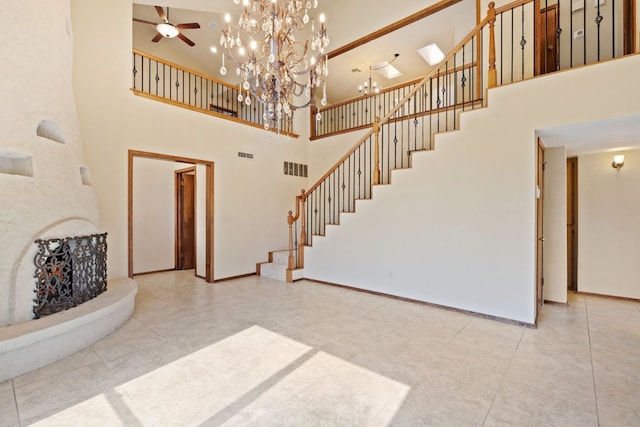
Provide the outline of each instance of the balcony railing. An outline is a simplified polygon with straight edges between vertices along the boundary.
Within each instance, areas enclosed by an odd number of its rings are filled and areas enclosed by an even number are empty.
[[[495,9],[495,19],[492,26],[485,25],[482,31],[485,38],[489,38],[489,31],[493,31],[493,67],[497,78],[491,85],[500,85],[532,78],[538,75],[612,59],[635,51],[635,0],[615,0],[594,2],[585,0],[518,0]],[[311,112],[311,139],[315,139],[366,128],[373,124],[375,117],[383,117],[418,84],[420,80],[414,80],[374,94],[355,98]],[[467,46],[464,59],[459,58],[456,66],[439,72],[446,74],[445,85],[455,84],[460,95],[466,95],[466,102],[479,102],[484,96],[479,92],[480,85],[489,83],[479,81],[482,72],[488,77],[489,58],[488,45]],[[431,102],[418,104],[419,114],[438,113],[437,99],[430,84],[422,90]],[[467,69],[464,92],[462,87],[460,67]],[[435,87],[441,89],[442,83],[434,76]],[[322,120],[316,121],[315,116],[319,112]],[[477,63],[481,64],[482,70],[477,69]]]
[[[132,85],[132,90],[135,94],[167,103],[256,127],[264,128],[264,104],[260,102],[252,95],[242,92],[242,101],[239,100],[240,88],[221,81],[213,77],[137,50],[133,50]],[[296,136],[293,131],[291,122],[283,118],[280,123],[280,133]],[[247,105],[246,98],[250,100]]]

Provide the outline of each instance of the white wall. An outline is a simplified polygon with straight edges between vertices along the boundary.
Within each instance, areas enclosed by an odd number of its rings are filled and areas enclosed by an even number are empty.
[[[544,284],[543,295],[545,300],[562,303],[567,303],[567,202],[566,147],[548,147],[545,152],[544,188],[543,201],[543,223],[544,237],[543,270]]]
[[[286,212],[293,207],[294,195],[300,190],[300,181],[282,174],[282,162],[286,160],[305,163],[307,146],[302,138],[286,144],[276,144],[267,132],[139,97],[131,94],[131,68],[132,9],[130,0],[99,0],[95,1],[71,0],[74,37],[74,87],[79,113],[81,131],[101,210],[101,228],[109,233],[108,271],[111,278],[127,277],[127,149],[134,149],[172,155],[180,155],[215,162],[214,215],[214,278],[217,279],[254,272],[256,262],[266,261],[268,251],[287,247]],[[95,31],[95,22],[110,22],[110,32]],[[237,158],[238,151],[255,154],[253,160]]]
[[[307,277],[445,305],[529,323],[535,322],[535,182],[536,130],[556,125],[631,115],[640,110],[640,85],[630,85],[640,64],[640,56],[634,56],[489,90],[488,108],[465,113],[461,117],[461,131],[438,135],[435,151],[416,154],[413,169],[394,173],[392,186],[379,186],[374,189],[373,200],[357,203],[357,215],[342,215],[340,227],[329,227],[326,238],[313,238],[314,246],[305,253],[305,273]],[[596,98],[592,94],[593,81],[608,81],[607,91],[601,91]]]
[[[613,153],[587,155],[578,157],[578,291],[635,298],[640,298],[640,170],[640,150],[618,152],[625,155],[625,166],[618,172],[611,167]]]

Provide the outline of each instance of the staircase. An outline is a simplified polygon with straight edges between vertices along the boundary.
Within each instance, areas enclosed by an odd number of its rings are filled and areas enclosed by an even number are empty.
[[[317,269],[305,270],[305,247],[313,247],[310,253],[322,260],[326,270],[334,270],[331,251],[326,248],[348,244],[361,236],[377,236],[368,245],[392,242],[400,249],[414,238],[426,239],[439,238],[445,251],[456,252],[455,244],[464,252],[465,240],[476,235],[489,242],[502,235],[506,242],[522,235],[527,242],[534,233],[528,230],[531,214],[530,201],[522,202],[522,194],[530,196],[533,186],[528,184],[535,155],[519,146],[503,144],[493,158],[484,158],[483,147],[502,133],[496,121],[488,132],[484,120],[500,110],[481,108],[469,114],[460,115],[477,107],[485,107],[487,89],[522,81],[527,88],[539,72],[535,54],[536,40],[524,41],[526,34],[511,33],[514,42],[496,41],[496,32],[503,38],[514,16],[525,18],[525,3],[530,10],[530,3],[519,1],[496,9],[491,5],[487,15],[445,58],[441,64],[403,96],[384,117],[375,121],[369,131],[312,187],[296,197],[295,212],[289,212],[289,249],[284,252],[277,268],[279,280],[291,281],[303,276],[330,282],[357,285],[357,278],[350,281],[351,274],[344,274],[335,280],[330,273],[320,277]],[[467,189],[460,182],[467,182],[476,191],[464,195],[468,200],[462,204],[436,191],[426,191],[418,185],[411,194],[440,203],[444,200],[453,202],[449,213],[437,212],[442,218],[423,218],[433,224],[443,223],[450,224],[454,218],[461,218],[461,230],[471,226],[466,236],[460,236],[457,230],[442,231],[435,224],[429,234],[421,235],[419,229],[405,236],[405,241],[397,240],[386,231],[395,224],[382,219],[367,225],[374,231],[368,234],[359,226],[360,235],[340,229],[336,234],[351,235],[330,245],[320,240],[322,248],[315,249],[314,236],[326,235],[326,225],[342,223],[342,213],[355,211],[356,202],[389,193],[391,181],[391,171],[412,168],[415,162],[439,172],[438,179],[451,179],[457,182],[451,187],[463,192]],[[502,188],[513,174],[521,174],[525,170],[520,194],[492,194],[490,186],[483,187],[500,206],[504,206],[503,212],[492,213],[494,219],[518,211],[519,218],[505,224],[492,236],[474,229],[473,211],[485,202],[483,188],[478,182],[492,182],[493,188]],[[554,116],[540,116],[541,123],[528,119],[526,109],[517,114],[518,107],[524,105],[535,110],[546,108],[532,95],[505,102],[503,89],[492,93],[492,104],[502,102],[502,118],[507,114],[514,117],[501,125],[512,128],[522,122],[523,128],[511,133],[515,145],[532,139],[540,123],[546,126],[560,125]],[[466,159],[459,163],[450,153],[458,148],[448,142],[460,134],[477,145],[456,153]],[[428,301],[441,301],[443,305],[453,305],[440,295],[425,297],[407,289],[403,296]],[[435,248],[433,253],[420,254],[413,265],[442,257]],[[391,283],[402,273],[390,268],[378,276]],[[436,270],[456,269],[454,254],[451,259],[442,259]],[[438,162],[428,152],[416,157],[413,153],[435,149],[435,135],[439,135]],[[524,253],[506,251],[503,255],[521,264]],[[385,262],[374,256],[367,259],[377,272]],[[395,184],[417,174],[393,174]],[[517,274],[510,279],[511,283],[524,283],[530,279]],[[512,46],[523,47],[521,58],[514,56]],[[574,120],[581,115],[574,112],[566,115],[566,120]],[[561,85],[550,92],[552,96],[566,88]],[[517,210],[509,204],[509,200],[519,200]],[[519,231],[505,235],[503,230],[509,227]],[[507,285],[498,297],[512,293]],[[473,274],[465,279],[470,285],[476,282]],[[507,313],[505,318],[531,317]],[[534,22],[537,15],[531,12],[526,19]],[[356,258],[371,251],[363,250],[350,258]],[[468,309],[483,313],[470,302]],[[469,162],[475,162],[473,167],[458,167]],[[263,274],[266,264],[262,264],[257,274]],[[328,120],[329,111],[322,111],[324,120]],[[415,274],[407,280],[414,281],[422,274]],[[583,95],[579,91],[571,98],[578,99]],[[584,108],[591,103],[586,100],[579,105]],[[482,259],[483,249],[477,248],[477,253]],[[591,92],[587,83],[582,93]],[[370,203],[359,204],[365,211]],[[430,273],[426,267],[423,277],[429,277]],[[476,267],[482,272],[486,268],[480,264]],[[412,259],[417,254],[409,253],[406,257]],[[453,206],[458,206],[464,212],[457,212]],[[499,272],[502,267],[496,266],[492,271]],[[370,289],[390,293],[388,289]],[[343,259],[349,258],[349,254],[341,253]],[[567,113],[574,107],[565,105]],[[345,264],[342,273],[350,271]],[[522,265],[521,272],[531,267]],[[585,121],[590,114],[582,113]],[[509,281],[500,277],[496,282]],[[410,201],[410,195],[405,194],[406,201]],[[594,105],[589,112],[598,110]],[[504,170],[504,177],[497,176]],[[460,129],[464,132],[448,132]],[[474,170],[477,176],[469,175]]]

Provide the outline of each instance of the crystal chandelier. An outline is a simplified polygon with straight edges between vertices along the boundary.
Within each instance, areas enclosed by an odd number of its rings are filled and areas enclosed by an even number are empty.
[[[242,0],[244,9],[236,25],[232,25],[230,14],[225,15],[226,26],[222,30],[220,44],[225,50],[222,56],[221,75],[226,75],[225,57],[231,60],[236,68],[236,74],[241,79],[238,101],[244,102],[247,106],[251,105],[251,94],[264,106],[264,127],[268,130],[273,128],[279,133],[282,120],[291,121],[295,109],[307,107],[315,100],[316,90],[322,86],[322,94],[321,105],[326,105],[326,85],[321,78],[328,75],[328,58],[326,52],[329,42],[324,23],[324,15],[319,15],[320,25],[316,28],[315,22],[309,18],[308,12],[318,7],[318,0]],[[311,20],[311,32],[308,38],[300,40],[295,38]],[[241,0],[234,0],[234,4],[239,4]],[[294,99],[304,96],[300,101]]]

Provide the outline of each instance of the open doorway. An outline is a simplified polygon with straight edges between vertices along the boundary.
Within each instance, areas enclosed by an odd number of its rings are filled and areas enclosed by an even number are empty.
[[[145,267],[140,267],[140,246],[146,245],[152,247],[150,243],[136,238],[134,225],[153,221],[160,222],[165,226],[155,228],[168,235],[164,242],[171,241],[170,247],[163,243],[164,250],[170,250],[172,261],[168,268],[160,269],[156,268],[155,271],[178,269],[187,269],[188,265],[193,265],[198,276],[203,278],[208,282],[213,282],[214,277],[213,246],[213,203],[214,163],[209,161],[178,156],[129,150],[128,165],[128,267],[129,277],[144,271]],[[162,208],[144,213],[139,201],[155,189],[158,179],[148,177],[143,180],[139,174],[144,162],[153,164],[157,168],[168,168],[170,173],[157,176],[169,176],[169,195],[163,199],[170,199],[169,209]],[[186,177],[186,181],[192,180],[193,191],[188,190],[192,195],[183,194],[179,196],[180,187],[173,184],[178,176]],[[193,213],[177,213],[178,204],[193,205]],[[191,244],[178,235],[192,234]],[[187,228],[192,226],[200,228],[198,232],[189,232]],[[191,216],[186,227],[181,224],[187,215]],[[182,196],[192,200],[177,201]],[[188,253],[182,249],[190,249],[194,252]],[[147,272],[155,269],[146,267]],[[195,209],[198,203],[202,209]],[[134,259],[138,253],[138,260]]]

